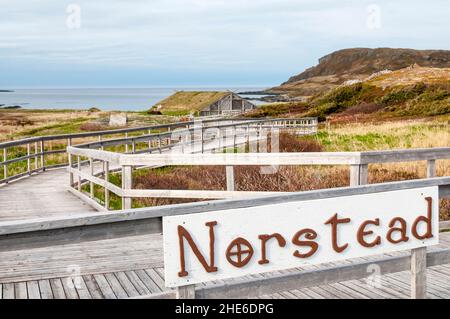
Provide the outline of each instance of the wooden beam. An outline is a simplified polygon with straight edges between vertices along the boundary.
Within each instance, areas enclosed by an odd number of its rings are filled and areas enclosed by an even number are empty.
[[[432,178],[436,176],[436,163],[434,159],[432,160],[428,160],[427,163],[427,178]]]
[[[411,252],[411,299],[426,299],[427,293],[427,278],[426,274],[427,262],[427,247],[420,247],[422,248],[413,249]]]
[[[176,292],[176,299],[195,299],[196,297],[195,285],[189,285],[187,286],[177,287]]]
[[[226,175],[227,191],[231,191],[231,192],[235,191],[235,186],[234,171],[234,167],[232,166],[226,166]]]

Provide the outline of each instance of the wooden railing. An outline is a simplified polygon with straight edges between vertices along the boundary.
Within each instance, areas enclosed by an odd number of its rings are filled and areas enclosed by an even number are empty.
[[[66,148],[73,145],[82,143],[91,142],[88,147],[97,148],[103,148],[107,146],[124,145],[124,152],[134,152],[128,148],[133,145],[133,141],[138,141],[138,136],[142,135],[146,141],[151,141],[152,145],[149,144],[149,148],[154,148],[159,151],[164,146],[165,136],[169,136],[173,131],[183,129],[191,129],[198,125],[198,121],[190,121],[176,123],[129,128],[92,132],[69,134],[43,136],[35,137],[0,143],[0,157],[2,160],[0,163],[0,184],[8,183],[10,181],[44,171],[48,169],[67,166],[69,163],[67,159]],[[276,125],[281,125],[295,120],[296,126],[302,126],[306,130],[313,131],[317,130],[317,118],[305,118],[296,120],[286,119],[271,120]],[[203,128],[220,126],[225,124],[259,122],[252,119],[224,119],[204,120],[200,122]],[[114,138],[113,142],[108,142],[105,140]],[[124,137],[118,140],[119,135]],[[159,143],[159,148],[154,145]],[[154,134],[155,130],[160,133]]]
[[[403,150],[365,152],[324,152],[302,153],[236,153],[202,154],[180,154],[176,153],[162,154],[122,154],[76,147],[69,147],[68,151],[71,156],[75,156],[78,160],[78,165],[72,165],[69,169],[71,177],[71,191],[98,209],[109,208],[109,193],[111,192],[122,198],[122,209],[132,208],[132,198],[176,198],[209,199],[242,198],[254,196],[262,196],[273,195],[274,192],[253,191],[235,191],[233,166],[242,165],[267,166],[276,170],[276,166],[287,165],[344,165],[350,168],[349,186],[363,185],[368,183],[368,164],[418,161],[427,161],[427,178],[436,177],[436,160],[450,159],[450,148],[413,149]],[[206,166],[211,165],[223,166],[226,170],[227,191],[195,190],[139,189],[133,189],[133,168],[145,167],[178,166],[177,165],[189,166],[194,165]],[[111,166],[122,173],[122,185],[115,185],[108,181]],[[104,188],[105,194],[103,204],[94,198],[94,185],[98,185]],[[90,170],[84,170],[80,164],[82,158],[87,158],[90,163]],[[90,185],[90,193],[82,192],[82,183],[87,181]],[[102,169],[98,171],[94,171],[94,162],[103,162]],[[235,147],[235,142],[230,145]],[[202,152],[204,147],[199,148]],[[72,182],[77,179],[76,183]]]
[[[450,198],[450,177],[440,177],[427,179],[367,185],[275,195],[246,199],[223,200],[154,207],[113,212],[84,213],[79,215],[64,216],[7,222],[0,222],[0,251],[19,251],[25,248],[33,248],[52,247],[69,243],[73,244],[111,238],[117,238],[158,233],[162,232],[161,217],[227,210],[246,207],[255,207],[274,204],[319,199],[344,197],[358,195],[435,186],[439,188],[439,198]],[[195,298],[246,298],[288,290],[328,284],[342,281],[359,279],[367,277],[367,267],[370,263],[379,265],[382,274],[394,273],[410,269],[411,260],[409,255],[399,257],[387,258],[360,263],[308,271],[293,271],[288,274],[278,275],[269,275],[261,279],[252,279],[244,278],[206,286],[199,286],[195,288]],[[450,249],[428,252],[427,261],[427,267],[450,263]],[[157,295],[145,296],[145,298],[175,298],[175,291],[169,291]],[[280,218],[284,211],[280,211]]]

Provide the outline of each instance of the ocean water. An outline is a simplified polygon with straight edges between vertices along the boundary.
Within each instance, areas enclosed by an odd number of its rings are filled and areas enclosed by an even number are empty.
[[[49,89],[10,89],[14,92],[0,92],[0,106],[20,106],[27,109],[87,109],[94,107],[107,111],[111,110],[138,111],[147,110],[161,100],[177,91],[183,90],[190,91],[220,91],[229,90],[235,92],[259,91],[265,89],[261,87],[213,87],[207,88],[197,87],[183,88],[105,88]],[[251,101],[256,104],[261,104],[257,101]]]

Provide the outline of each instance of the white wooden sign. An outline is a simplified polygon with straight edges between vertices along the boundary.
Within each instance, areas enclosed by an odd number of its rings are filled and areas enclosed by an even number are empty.
[[[439,228],[439,216],[438,187],[423,188],[323,199],[293,202],[270,205],[167,217],[163,218],[165,279],[167,287],[174,287],[221,279],[230,278],[309,265],[411,249],[438,244]]]

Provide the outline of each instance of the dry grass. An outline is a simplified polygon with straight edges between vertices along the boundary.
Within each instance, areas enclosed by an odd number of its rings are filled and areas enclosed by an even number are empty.
[[[42,132],[51,131],[56,129],[64,131],[69,130],[74,130],[74,125],[78,125],[81,123],[97,118],[100,114],[91,113],[87,111],[66,111],[14,110],[0,110],[0,141],[4,141],[16,138],[35,135],[36,132]]]
[[[418,121],[409,123],[387,123],[376,125],[350,125],[329,128],[333,132],[329,136],[331,140],[327,147],[322,147],[323,141],[312,139],[299,139],[292,135],[284,133],[280,135],[280,152],[305,152],[329,150],[340,151],[344,147],[348,150],[367,150],[377,148],[382,149],[416,147],[439,147],[448,146],[450,134],[448,129],[440,130],[433,125],[424,125],[420,130],[412,126],[418,125]],[[258,166],[237,166],[235,170],[236,191],[276,191],[289,192],[349,186],[349,171],[347,167],[341,166],[282,166],[273,174],[263,174]],[[174,189],[197,190],[226,190],[226,179],[224,167],[210,166],[208,167],[173,167],[160,170],[150,170],[136,177],[136,187],[142,189]],[[422,162],[411,162],[407,163],[381,164],[369,165],[369,184],[377,183],[426,178],[426,164]],[[188,202],[193,201],[186,199],[149,198],[138,200],[140,206],[149,206]],[[391,134],[397,138],[391,137],[384,142],[378,140],[375,148],[364,138],[358,140],[358,136],[364,136],[368,134]],[[437,163],[437,176],[450,176],[450,161],[440,159]],[[441,201],[441,219],[450,219],[450,200]],[[344,144],[338,135],[352,136]],[[405,135],[410,137],[405,141]]]
[[[450,146],[450,126],[448,121],[440,120],[414,119],[416,120],[391,121],[379,123],[374,122],[370,123],[351,123],[334,125],[327,127],[318,134],[318,138],[327,151],[356,151],[377,150],[396,149],[419,148],[444,147]]]

